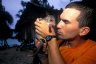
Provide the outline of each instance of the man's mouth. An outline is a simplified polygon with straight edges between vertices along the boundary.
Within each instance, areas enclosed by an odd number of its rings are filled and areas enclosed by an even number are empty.
[[[62,33],[59,31],[57,31],[57,34],[60,35]]]

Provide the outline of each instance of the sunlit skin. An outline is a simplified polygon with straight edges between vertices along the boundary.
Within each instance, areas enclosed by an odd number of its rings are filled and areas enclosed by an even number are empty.
[[[68,8],[67,10],[66,8],[60,16],[61,21],[59,22],[57,26],[58,30],[58,37],[62,39],[69,39],[74,37],[78,35],[79,35],[79,30],[80,30],[79,26],[79,22],[75,19],[79,16],[80,13],[81,12],[75,9],[72,9]],[[77,12],[74,12],[75,11]]]
[[[83,43],[79,43],[79,42],[83,42],[84,40],[83,41],[82,36],[87,35],[90,30],[90,28],[88,27],[84,27],[80,28],[79,25],[79,21],[77,21],[77,19],[79,16],[81,12],[80,11],[73,8],[68,8],[64,10],[60,16],[61,21],[58,23],[57,27],[58,31],[57,29],[58,36],[60,39],[69,40],[70,46],[70,47],[74,47],[79,45]],[[70,40],[71,40],[71,41],[70,42]],[[78,43],[77,44],[77,42],[78,42]]]
[[[43,37],[44,39],[46,36],[47,35],[55,35],[54,29],[52,28],[51,28],[51,30],[52,32],[49,31],[49,27],[50,27],[52,27],[52,25],[52,24],[49,23],[48,25],[48,21],[47,23],[46,20],[39,20],[39,18],[37,18],[35,24],[36,31],[35,29],[36,33],[37,33]],[[51,26],[48,26],[50,25],[51,25]]]

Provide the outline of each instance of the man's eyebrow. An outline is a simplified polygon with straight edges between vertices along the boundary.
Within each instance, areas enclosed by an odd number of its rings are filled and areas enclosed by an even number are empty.
[[[66,22],[70,23],[70,21],[65,19],[60,19],[64,22]]]

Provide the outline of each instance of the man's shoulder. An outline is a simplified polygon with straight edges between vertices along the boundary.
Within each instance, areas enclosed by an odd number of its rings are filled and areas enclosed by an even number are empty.
[[[90,53],[94,52],[96,55],[96,41],[90,40],[88,40],[89,44],[88,51]]]
[[[94,49],[94,47],[96,51],[96,41],[91,40],[87,40],[87,43],[89,47],[90,48]]]
[[[86,41],[88,41],[91,46],[92,44],[92,47],[96,47],[96,41],[90,40],[90,39]]]
[[[86,45],[84,49],[83,47],[81,54],[80,52],[78,53],[82,61],[83,60],[85,59],[90,61],[87,61],[90,63],[91,62],[96,62],[96,42],[92,40],[87,40],[87,47]],[[88,64],[88,63],[87,63],[87,64]]]

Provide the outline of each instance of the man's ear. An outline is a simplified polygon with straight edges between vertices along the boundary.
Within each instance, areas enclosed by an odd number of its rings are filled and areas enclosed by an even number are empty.
[[[80,36],[84,36],[88,34],[90,32],[90,28],[88,27],[82,27],[80,30]]]

